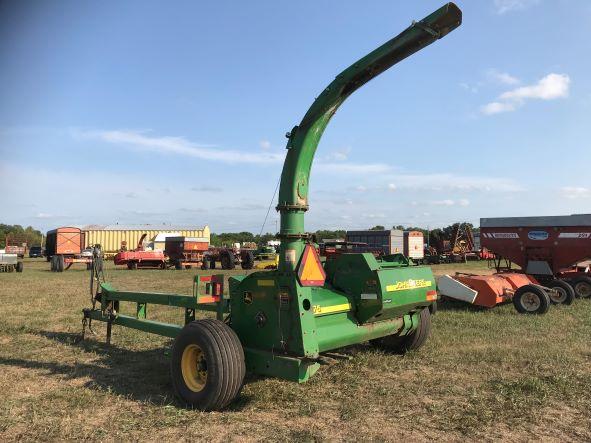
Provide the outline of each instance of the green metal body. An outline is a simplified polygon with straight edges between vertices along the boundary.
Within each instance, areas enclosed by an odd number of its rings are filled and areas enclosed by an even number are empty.
[[[146,302],[186,308],[185,321],[193,321],[195,309],[216,310],[219,319],[229,312],[228,323],[237,334],[244,348],[247,368],[252,372],[280,377],[296,381],[305,381],[318,370],[320,353],[390,335],[406,335],[417,329],[419,311],[431,305],[435,291],[435,283],[430,268],[413,266],[403,257],[391,256],[378,261],[372,254],[344,254],[325,264],[326,280],[321,287],[303,286],[298,279],[297,272],[304,249],[308,242],[304,229],[304,215],[308,207],[309,173],[319,140],[332,116],[347,97],[365,83],[403,59],[449,33],[461,24],[461,11],[451,2],[410,27],[345,70],[320,94],[299,124],[290,133],[280,187],[278,209],[281,214],[281,243],[279,268],[274,271],[256,272],[246,276],[230,277],[228,297],[213,304],[198,304],[200,295],[196,289],[192,297],[169,294],[155,294],[115,291],[107,285],[101,287],[101,310],[87,311],[85,316],[175,338],[181,327],[145,320]],[[114,314],[123,300],[138,303],[137,317]]]

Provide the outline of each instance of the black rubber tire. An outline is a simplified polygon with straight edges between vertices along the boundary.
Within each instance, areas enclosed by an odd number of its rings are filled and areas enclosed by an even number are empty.
[[[58,255],[56,260],[57,266],[56,271],[59,272],[64,272],[65,264],[64,258],[62,255]]]
[[[176,261],[178,262],[175,262],[174,266],[176,270],[182,270],[183,268],[183,267],[180,261]]]
[[[245,270],[249,270],[253,268],[254,266],[254,254],[250,251],[243,251],[241,254],[241,268]]]
[[[16,265],[16,272],[18,273],[22,273],[24,268],[24,263],[22,261],[18,261]]]
[[[438,300],[436,300],[429,306],[429,310],[431,314],[431,315],[435,315],[437,313],[438,309]]]
[[[216,269],[216,262],[214,258],[212,258],[209,260],[210,264],[210,269]]]
[[[558,292],[558,297],[554,296],[554,294],[549,294],[550,300],[552,304],[558,304],[571,305],[575,298],[575,292],[572,286],[563,280],[555,279],[546,284],[547,287],[553,289]]]
[[[544,314],[548,312],[551,304],[550,298],[547,292],[541,287],[537,285],[529,284],[517,289],[513,297],[513,303],[517,311],[522,314]],[[524,297],[527,293],[528,298],[533,296],[537,301],[538,305],[537,307],[528,307]]]
[[[56,272],[56,263],[55,256],[51,256],[49,262],[50,260],[50,268],[51,272]]]
[[[138,264],[138,263],[133,261],[128,263],[128,269],[133,270],[137,270]]]
[[[235,265],[233,253],[227,250],[225,250],[220,252],[220,260],[222,269],[227,270],[231,270],[235,268]]]
[[[419,323],[416,329],[408,335],[402,336],[387,336],[371,341],[372,345],[397,354],[404,354],[409,351],[413,351],[418,349],[423,346],[430,334],[431,326],[431,314],[429,308],[423,308],[419,314]]]
[[[209,270],[210,268],[210,262],[207,258],[203,259],[201,267],[202,270]]]
[[[581,276],[573,279],[572,284],[575,294],[577,298],[591,298],[591,277]]]
[[[171,379],[174,390],[179,399],[188,406],[194,408],[205,411],[220,410],[229,405],[239,394],[243,384],[246,369],[243,348],[235,332],[223,322],[213,319],[205,319],[188,323],[181,331],[173,343],[171,355]],[[182,356],[186,347],[193,344],[197,345],[203,352],[207,368],[207,377],[203,388],[197,392],[190,389],[184,380],[181,366]]]

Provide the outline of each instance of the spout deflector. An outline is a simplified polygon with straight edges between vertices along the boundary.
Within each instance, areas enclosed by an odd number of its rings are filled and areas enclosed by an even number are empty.
[[[310,107],[299,125],[288,134],[288,149],[282,172],[277,210],[281,213],[281,227],[280,231],[281,243],[280,270],[291,271],[299,259],[305,243],[304,236],[304,214],[308,207],[308,195],[309,175],[314,155],[320,139],[332,116],[348,96],[372,79],[402,60],[446,35],[461,24],[462,14],[459,8],[453,3],[448,3],[420,21],[414,22],[406,30],[362,58],[339,74],[332,83],[327,86]]]

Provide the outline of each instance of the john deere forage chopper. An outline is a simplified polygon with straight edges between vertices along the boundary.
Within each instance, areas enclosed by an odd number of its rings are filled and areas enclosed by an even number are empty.
[[[451,2],[420,21],[414,23],[399,35],[370,53],[339,74],[314,102],[299,125],[288,134],[287,153],[282,173],[278,206],[281,217],[279,268],[275,271],[257,272],[241,277],[230,277],[228,295],[224,296],[224,275],[195,276],[193,296],[117,291],[103,282],[94,296],[94,303],[100,303],[100,307],[84,310],[85,319],[107,321],[107,341],[111,336],[111,325],[116,324],[175,338],[171,359],[171,378],[176,393],[186,404],[205,410],[217,410],[225,407],[239,394],[246,370],[303,383],[316,372],[323,352],[366,341],[393,351],[402,352],[420,347],[428,337],[430,326],[429,306],[436,300],[435,284],[430,268],[410,266],[392,256],[379,259],[368,253],[345,254],[322,266],[304,231],[304,215],[308,208],[309,173],[320,137],[334,113],[347,97],[370,80],[405,58],[446,35],[461,24],[461,10]],[[151,303],[185,308],[185,327],[147,320],[146,307]],[[137,316],[121,315],[119,311],[120,302],[137,302]],[[196,310],[215,311],[218,319],[194,320]]]

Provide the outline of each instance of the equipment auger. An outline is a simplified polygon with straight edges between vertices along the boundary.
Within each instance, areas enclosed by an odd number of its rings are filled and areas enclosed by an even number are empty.
[[[322,267],[315,249],[304,229],[304,216],[308,208],[309,175],[314,155],[322,133],[338,108],[349,95],[369,81],[402,60],[446,35],[461,24],[461,10],[451,2],[420,20],[343,71],[316,99],[300,123],[288,133],[287,153],[282,172],[277,210],[281,216],[279,265],[277,270],[252,273],[247,276],[229,277],[228,295],[224,295],[224,275],[195,276],[193,296],[115,291],[108,283],[101,283],[95,299],[101,308],[84,310],[85,318],[108,322],[108,338],[111,324],[116,324],[175,338],[171,359],[172,383],[177,394],[184,403],[203,410],[223,409],[240,393],[245,371],[301,382],[308,380],[319,368],[322,353],[353,344],[369,341],[377,346],[397,352],[416,349],[424,343],[430,331],[430,307],[437,297],[434,278],[429,268],[412,266],[398,256],[387,256],[377,259],[370,253],[344,254]],[[146,306],[151,303],[185,308],[185,327],[146,320]],[[137,302],[137,316],[119,314],[120,302]],[[196,310],[215,311],[218,319],[195,320]]]

